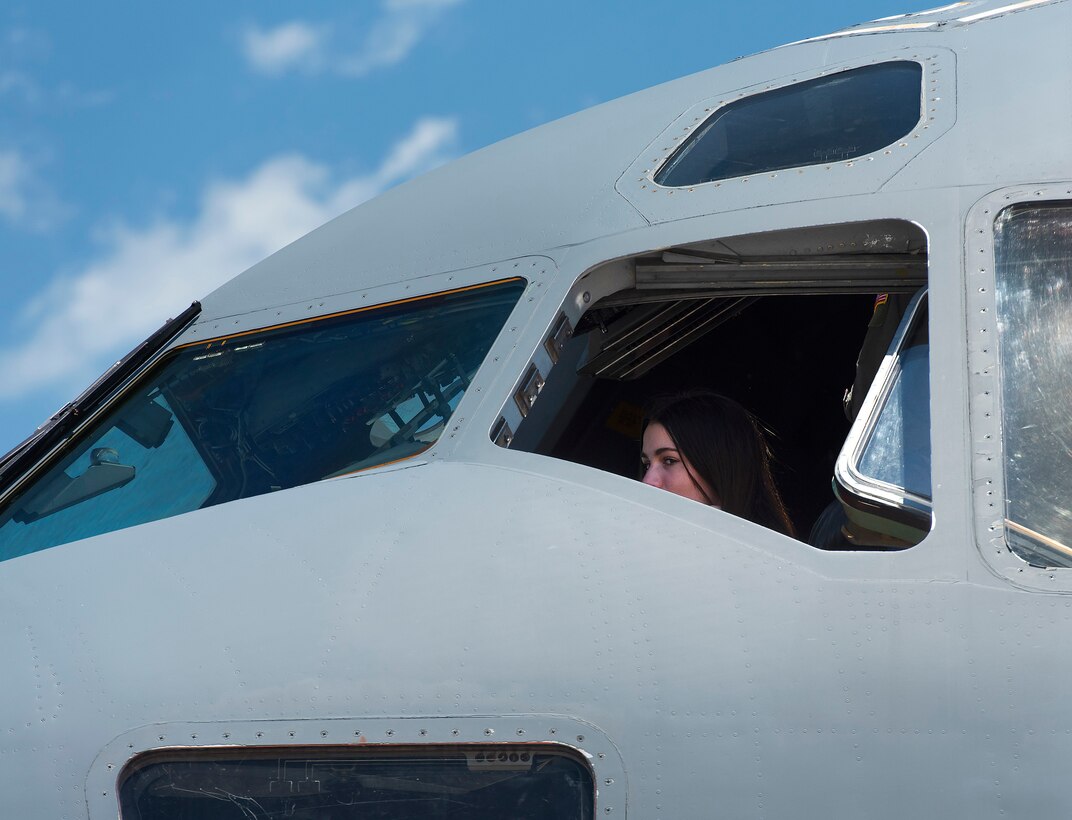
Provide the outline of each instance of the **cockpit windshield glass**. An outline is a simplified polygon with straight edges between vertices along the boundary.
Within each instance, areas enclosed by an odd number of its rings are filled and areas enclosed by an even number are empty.
[[[301,485],[406,458],[431,446],[438,438],[524,288],[523,280],[508,280],[183,347],[167,358],[115,407],[76,440],[44,473],[8,502],[0,515],[0,560],[203,507]]]
[[[1072,202],[1043,206],[1011,207],[1000,214],[995,223],[995,249],[1004,457],[1006,536],[1011,549],[1033,564],[1072,566],[1072,407],[1072,267]]]

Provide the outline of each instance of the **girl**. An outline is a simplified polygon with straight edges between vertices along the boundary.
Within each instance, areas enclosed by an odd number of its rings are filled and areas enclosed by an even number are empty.
[[[770,451],[759,422],[737,402],[710,391],[692,391],[657,400],[647,415],[641,457],[643,482],[720,509],[791,536],[796,535],[772,476]]]

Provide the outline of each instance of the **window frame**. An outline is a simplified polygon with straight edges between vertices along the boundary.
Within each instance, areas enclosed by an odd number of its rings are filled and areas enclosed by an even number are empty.
[[[913,297],[853,423],[835,464],[835,477],[840,495],[849,495],[841,503],[871,517],[877,517],[891,523],[896,530],[922,531],[923,535],[913,546],[925,539],[933,523],[933,499],[919,495],[906,488],[883,481],[862,472],[859,463],[888,402],[900,370],[901,354],[907,350],[912,336],[920,321],[930,321],[927,312],[928,290],[925,286]],[[930,377],[930,352],[928,348],[928,381]],[[928,447],[933,426],[931,422],[928,432]],[[933,486],[933,465],[931,479]]]
[[[376,764],[412,764],[412,774],[396,776],[414,784],[414,791],[421,791],[421,764],[458,764],[463,755],[467,761],[466,772],[511,772],[511,764],[528,763],[529,772],[517,775],[540,773],[534,759],[539,755],[546,760],[562,758],[575,765],[572,771],[587,777],[585,807],[588,817],[594,820],[597,789],[593,769],[584,755],[575,748],[562,743],[526,742],[522,737],[507,741],[459,744],[433,743],[411,745],[394,743],[329,745],[292,745],[263,747],[237,746],[167,749],[142,753],[128,761],[117,778],[119,820],[124,820],[124,802],[139,816],[138,802],[153,790],[134,781],[143,779],[147,771],[159,767],[192,765],[203,767],[196,782],[200,789],[192,794],[181,807],[184,812],[205,805],[204,800],[218,800],[220,795],[211,791],[214,776],[234,775],[228,769],[245,764],[277,765],[277,776],[271,783],[286,783],[295,774],[302,775],[301,764],[330,771],[332,764],[371,764],[368,771],[357,774],[357,778],[376,777]],[[299,797],[320,797],[320,791],[302,790],[302,784],[318,783],[315,773],[305,770],[305,780],[294,778],[291,782]],[[316,805],[300,807],[301,814],[318,814]],[[289,797],[293,792],[280,793],[275,798]],[[237,799],[254,800],[237,793]],[[404,810],[406,816],[412,816],[413,810]],[[215,772],[210,768],[214,765],[221,767]],[[503,805],[502,810],[509,812],[509,806]],[[486,784],[490,790],[498,784]],[[474,793],[483,790],[474,786]]]
[[[183,349],[209,346],[221,341],[255,335],[302,324],[309,324],[354,314],[370,312],[399,305],[516,281],[522,285],[522,291],[485,355],[486,364],[505,337],[516,332],[515,321],[533,284],[532,270],[544,273],[546,258],[533,257],[527,271],[488,265],[461,273],[439,274],[422,279],[420,289],[415,293],[412,285],[403,281],[362,292],[358,291],[290,306],[288,310],[269,308],[244,315],[241,322],[195,323],[173,338],[112,387],[111,391],[52,446],[10,481],[0,497],[0,509],[6,511],[29,491],[55,466],[61,463],[95,431],[99,423],[113,413],[133,394],[142,388]],[[390,467],[399,462],[425,463],[445,436],[422,450],[403,459],[365,467],[359,472]],[[68,545],[94,536],[85,536],[13,556],[9,560]],[[466,390],[451,416],[452,424],[469,402],[465,402],[470,390]],[[131,527],[121,527],[96,534],[104,536]],[[131,525],[153,524],[171,515]],[[229,325],[233,332],[212,333]],[[319,480],[329,480],[345,476],[328,476]],[[478,374],[469,386],[479,383]],[[197,512],[200,508],[181,513]]]
[[[684,302],[690,289],[697,291],[690,297],[697,302],[710,295],[742,296],[763,290],[762,296],[868,294],[883,292],[910,294],[915,297],[906,311],[902,329],[914,329],[917,304],[930,292],[930,239],[924,226],[916,219],[884,216],[872,219],[851,218],[762,229],[719,236],[705,231],[677,245],[635,252],[585,267],[564,293],[553,314],[550,308],[540,311],[542,329],[541,340],[520,369],[512,368],[499,412],[488,430],[486,441],[493,445],[493,460],[503,463],[553,460],[557,474],[574,476],[587,484],[609,481],[608,492],[667,512],[682,502],[704,526],[714,526],[704,518],[712,509],[660,491],[653,496],[666,504],[653,504],[645,485],[612,472],[535,452],[531,447],[536,438],[518,436],[531,409],[521,413],[519,397],[535,372],[541,381],[531,403],[544,412],[571,394],[552,389],[542,392],[555,367],[587,366],[584,350],[569,361],[547,353],[564,320],[573,329],[580,329],[587,313],[602,306],[666,301],[673,292]],[[855,257],[839,260],[821,250],[826,247],[856,247],[854,237],[878,226],[900,229],[897,244],[909,239],[921,242],[925,253],[918,262],[892,262],[876,250],[872,267]],[[888,552],[889,546],[864,546],[850,550],[816,548],[808,544],[806,529],[793,538],[735,515],[728,527],[722,512],[718,511],[718,531],[726,532],[738,526],[801,545],[818,554],[842,552]],[[730,242],[744,241],[749,250],[741,253],[741,271],[734,272],[724,259],[705,264],[689,255],[689,246]],[[755,242],[779,246],[789,241],[817,248],[814,255],[800,254],[778,265],[755,248]],[[923,535],[914,544],[894,547],[898,553],[925,540],[934,524],[929,506]],[[817,277],[810,265],[818,260],[830,266],[825,273]],[[726,281],[720,284],[708,281],[712,270]],[[845,283],[844,267],[852,267],[852,284]],[[799,283],[790,274],[794,264],[802,272]],[[617,484],[622,481],[639,488],[637,494]],[[882,369],[874,375],[874,386],[884,380]],[[933,418],[927,435],[933,451]],[[928,350],[928,380],[934,355]],[[602,329],[607,338],[614,338],[612,327]],[[815,279],[830,280],[825,290]],[[892,342],[897,345],[904,333],[897,333]]]
[[[587,765],[595,787],[593,816],[616,818],[624,815],[627,793],[627,781],[624,763],[616,746],[598,727],[577,718],[543,714],[523,714],[498,716],[456,716],[354,717],[319,719],[225,721],[217,722],[170,722],[134,728],[110,741],[96,757],[85,780],[89,820],[116,820],[119,804],[119,789],[128,768],[157,755],[177,756],[209,755],[238,748],[252,752],[292,748],[296,750],[335,749],[358,746],[364,749],[414,749],[437,746],[477,748],[508,745],[550,747],[561,749]]]
[[[650,142],[615,183],[616,190],[653,224],[779,203],[789,203],[816,199],[816,190],[829,191],[828,197],[875,193],[911,161],[952,127],[956,119],[956,55],[952,50],[936,47],[892,50],[825,66],[812,64],[750,86],[734,87],[732,72],[723,79],[722,69],[712,70],[710,80],[723,83],[715,93],[691,104],[683,102],[688,107]],[[702,127],[720,108],[745,98],[838,73],[879,63],[911,61],[922,65],[922,117],[913,130],[895,143],[860,157],[755,174],[683,187],[664,187],[653,181],[656,173],[695,129]]]

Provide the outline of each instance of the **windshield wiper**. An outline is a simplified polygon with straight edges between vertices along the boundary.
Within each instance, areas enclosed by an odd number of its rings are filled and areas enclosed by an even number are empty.
[[[77,398],[63,407],[29,437],[0,459],[0,494],[5,493],[13,482],[72,432],[84,419],[93,414],[118,387],[183,331],[201,313],[201,303],[196,301],[174,318],[168,320],[155,332],[112,366]]]

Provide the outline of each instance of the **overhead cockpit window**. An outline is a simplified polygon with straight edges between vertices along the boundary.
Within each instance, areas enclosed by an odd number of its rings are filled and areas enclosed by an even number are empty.
[[[295,820],[347,820],[366,817],[394,820],[515,818],[519,820],[591,820],[595,798],[592,771],[574,751],[548,744],[495,746],[471,743],[465,747],[402,747],[378,746],[299,749],[188,751],[146,756],[134,762],[122,776],[119,788],[120,815],[123,820],[245,820],[249,818],[291,818]]]
[[[1041,206],[1015,206],[1002,211],[995,223],[995,249],[1004,457],[1006,538],[1011,549],[1033,565],[1072,567],[1072,382],[1072,241],[1072,202]]]
[[[76,440],[37,478],[6,503],[0,515],[0,561],[63,543],[205,507],[337,476],[412,456],[431,446],[438,438],[524,288],[524,281],[516,279],[409,300],[188,346],[170,355],[115,407]]]
[[[797,167],[843,161],[861,157],[889,145],[911,132],[921,118],[922,66],[913,61],[895,61],[848,70],[737,100],[720,108],[690,136],[655,175],[654,182],[667,187],[681,187]]]

